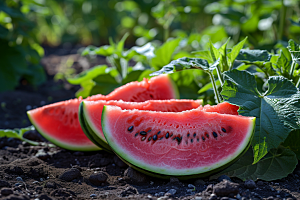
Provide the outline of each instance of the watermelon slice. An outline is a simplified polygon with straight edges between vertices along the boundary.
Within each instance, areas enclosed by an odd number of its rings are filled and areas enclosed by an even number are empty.
[[[135,168],[146,173],[163,176],[176,176],[183,179],[195,175],[202,176],[206,176],[229,165],[245,152],[250,145],[255,125],[255,118],[236,115],[221,114],[214,112],[206,112],[200,109],[194,109],[189,111],[177,112],[163,112],[132,110],[124,110],[115,106],[104,106],[102,114],[102,129],[108,143],[115,153],[126,162]]]
[[[87,137],[95,144],[101,148],[110,151],[112,151],[107,143],[102,131],[101,122],[101,118],[102,110],[104,105],[115,105],[120,107],[123,109],[130,109],[147,110],[167,112],[179,112],[192,109],[197,108],[202,105],[202,100],[179,100],[174,99],[170,100],[151,100],[143,102],[125,102],[121,100],[119,101],[85,101],[85,100],[81,102],[79,110],[79,120],[82,128]]]
[[[27,112],[29,119],[39,132],[48,140],[56,145],[66,149],[78,151],[87,151],[102,150],[92,142],[84,133],[80,125],[78,118],[78,110],[82,97],[77,99],[74,99],[60,102],[44,106]],[[150,80],[145,79],[140,82],[132,82],[118,88],[106,96],[101,94],[92,96],[87,98],[86,101],[105,100],[119,100],[140,102],[142,101],[154,99],[173,99],[178,97],[178,91],[174,83],[170,77],[165,75],[155,77]]]

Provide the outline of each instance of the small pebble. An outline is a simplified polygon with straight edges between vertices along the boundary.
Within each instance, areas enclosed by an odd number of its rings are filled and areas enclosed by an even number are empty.
[[[238,193],[236,196],[237,199],[241,199],[241,195]]]
[[[160,192],[156,195],[159,196],[164,196],[165,194],[165,192]]]
[[[90,197],[93,197],[91,198],[98,196],[95,194],[91,194]]]
[[[210,196],[209,200],[214,200],[218,199],[218,198],[216,194],[212,193]]]
[[[202,200],[204,198],[196,196],[194,199],[197,200]]]
[[[254,181],[252,180],[247,180],[244,182],[244,186],[249,189],[253,189],[256,188],[256,185]]]
[[[170,183],[180,182],[179,181],[179,179],[175,177],[170,177]]]
[[[81,176],[81,175],[80,171],[76,168],[72,168],[70,169],[69,169],[63,172],[59,177],[59,179],[70,182],[71,181]]]
[[[233,181],[230,179],[231,178],[226,175],[222,175],[220,176],[216,179],[220,182],[224,180],[224,179],[229,181]]]
[[[196,189],[194,188],[196,187],[192,184],[188,184],[188,188]]]
[[[152,198],[152,196],[150,195],[146,196],[149,198]]]
[[[13,194],[13,190],[10,188],[2,188],[0,192],[2,196],[3,195],[6,196],[12,194]]]
[[[258,181],[257,184],[259,186],[263,186],[265,184],[261,181]]]
[[[177,191],[175,189],[171,189],[166,193],[171,193],[169,194],[174,195]]]
[[[17,177],[16,180],[19,181],[23,182],[23,179],[21,177]]]

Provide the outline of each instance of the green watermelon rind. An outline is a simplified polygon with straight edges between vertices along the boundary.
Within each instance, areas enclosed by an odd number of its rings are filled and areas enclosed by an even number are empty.
[[[256,118],[254,116],[252,119],[252,126],[249,127],[249,131],[247,132],[247,136],[243,143],[239,149],[234,155],[222,162],[214,165],[212,168],[200,171],[193,170],[194,172],[189,171],[188,173],[182,174],[184,173],[178,174],[179,173],[166,174],[164,170],[160,171],[162,172],[155,171],[147,166],[146,164],[140,165],[127,154],[114,143],[110,139],[107,135],[110,135],[106,125],[107,124],[105,115],[106,115],[107,106],[104,106],[102,113],[102,129],[105,137],[112,150],[116,153],[116,155],[122,159],[126,163],[133,168],[146,174],[152,176],[162,178],[176,177],[182,180],[194,178],[205,177],[209,176],[218,172],[228,167],[239,159],[248,149],[251,145],[251,142],[254,134],[255,126],[255,122]]]
[[[43,130],[43,128],[39,126],[37,122],[32,118],[29,111],[27,113],[29,119],[39,133],[46,139],[57,146],[62,148],[74,151],[96,151],[103,150],[97,146],[93,145],[94,146],[88,145],[85,146],[81,145],[76,145],[60,141],[59,139],[52,137],[48,134],[46,130]]]
[[[78,117],[79,115],[79,121],[82,129],[86,136],[96,145],[100,148],[110,153],[112,153],[112,151],[110,147],[107,143],[107,142],[102,140],[101,138],[96,135],[89,125],[88,120],[90,120],[90,118],[85,114],[85,110],[84,108],[85,106],[84,101],[82,101],[79,106],[79,112]]]

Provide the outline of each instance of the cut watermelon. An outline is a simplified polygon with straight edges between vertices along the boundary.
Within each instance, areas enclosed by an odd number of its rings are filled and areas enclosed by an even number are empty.
[[[179,112],[192,109],[197,108],[202,104],[202,100],[178,100],[175,99],[171,100],[151,100],[144,102],[134,102],[114,101],[82,101],[80,105],[79,112],[79,120],[82,127],[87,137],[92,141],[99,147],[109,151],[111,150],[109,146],[106,141],[102,131],[101,122],[101,118],[102,110],[104,105],[115,105],[120,107],[123,109],[130,109],[147,110],[167,112]]]
[[[48,140],[56,145],[66,149],[78,151],[87,151],[102,150],[92,142],[89,139],[84,133],[80,126],[78,118],[78,113],[79,105],[83,98],[79,98],[47,105],[43,107],[28,111],[27,113],[30,120],[39,132]],[[169,76],[164,75],[155,77],[150,80],[145,79],[140,82],[132,82],[118,88],[106,96],[101,94],[86,98],[87,101],[104,100],[114,100],[135,101],[137,102],[154,99],[173,99],[178,97],[178,91],[172,80]]]
[[[115,106],[104,106],[102,114],[102,130],[109,145],[117,155],[132,166],[144,172],[158,175],[169,176],[176,176],[180,178],[185,178],[194,175],[205,176],[220,169],[234,161],[243,154],[250,144],[255,124],[255,118],[236,115],[221,114],[214,112],[206,112],[200,109],[194,109],[189,111],[177,112],[164,112],[129,110],[124,110]]]

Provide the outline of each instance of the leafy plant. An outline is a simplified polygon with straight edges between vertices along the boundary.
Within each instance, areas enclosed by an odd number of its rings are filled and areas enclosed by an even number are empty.
[[[37,146],[35,145],[40,145],[41,143],[29,140],[23,137],[24,133],[28,132],[26,131],[32,131],[36,129],[32,126],[30,126],[30,127],[18,129],[12,129],[14,130],[8,129],[0,129],[0,137],[14,138],[19,139],[28,143],[31,145]]]
[[[26,18],[26,12],[24,11],[22,3],[18,1],[5,0],[0,2],[0,47],[1,45],[0,54],[1,65],[0,72],[0,92],[14,89],[18,86],[21,79],[24,79],[32,85],[36,86],[44,82],[46,78],[43,68],[39,63],[43,50],[37,42],[33,32],[34,24]]]
[[[210,49],[207,51],[199,51],[194,54],[200,58],[181,58],[173,61],[159,70],[149,75],[157,75],[165,73],[171,73],[193,69],[199,69],[205,72],[209,75],[211,81],[211,85],[206,85],[206,90],[212,87],[214,91],[216,102],[219,103],[224,100],[240,107],[238,111],[240,115],[256,117],[256,124],[254,136],[252,143],[252,151],[249,151],[233,165],[219,173],[238,177],[242,179],[254,179],[259,178],[265,180],[275,180],[286,176],[291,173],[297,164],[298,147],[293,140],[299,137],[300,123],[300,109],[299,74],[294,72],[298,69],[299,47],[293,40],[289,41],[288,51],[281,51],[279,55],[273,55],[264,50],[246,50],[242,48],[246,39],[230,49],[226,49],[228,41],[218,49],[210,43]],[[280,173],[274,174],[272,169],[283,168]],[[219,83],[218,85],[214,75],[217,74]],[[218,86],[222,87],[222,92],[219,93]],[[244,71],[245,68],[253,72]]]

